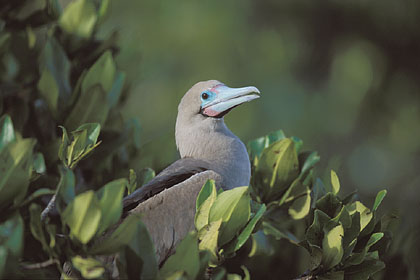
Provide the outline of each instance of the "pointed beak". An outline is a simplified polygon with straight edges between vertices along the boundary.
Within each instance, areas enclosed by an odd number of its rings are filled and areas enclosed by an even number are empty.
[[[210,90],[216,94],[216,98],[207,104],[202,108],[202,111],[205,115],[213,117],[222,117],[232,109],[237,106],[243,103],[251,101],[260,97],[260,92],[257,88],[253,86],[238,88],[231,88],[224,85],[220,85]]]

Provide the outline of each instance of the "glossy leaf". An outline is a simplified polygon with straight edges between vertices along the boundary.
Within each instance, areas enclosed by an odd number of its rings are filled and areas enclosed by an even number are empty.
[[[245,243],[251,235],[256,225],[266,211],[266,207],[263,203],[258,210],[252,218],[242,230],[236,238],[230,243],[228,245],[225,249],[226,252],[235,252],[241,248]]]
[[[199,232],[205,225],[209,224],[209,218],[210,210],[217,197],[217,193],[215,184],[214,180],[208,180],[204,185],[200,191],[197,197],[196,203],[195,226]]]
[[[101,255],[115,253],[122,249],[125,246],[129,244],[136,233],[139,221],[140,221],[140,217],[136,215],[129,215],[117,228],[112,234],[100,243],[95,243],[89,251],[92,254],[97,254]]]
[[[100,224],[98,229],[97,234],[100,234],[106,230],[110,226],[116,223],[120,219],[122,212],[122,198],[124,194],[125,188],[127,184],[127,179],[118,179],[108,183],[99,190],[97,191],[97,195],[99,203],[101,210],[101,217]]]
[[[62,217],[63,221],[70,227],[70,236],[77,238],[83,245],[90,241],[97,231],[99,227],[99,223],[101,219],[101,209],[98,201],[93,191],[87,191],[75,197],[74,199],[67,207],[64,211]]]
[[[383,200],[387,193],[387,191],[385,190],[383,190],[379,192],[376,197],[375,200],[374,204],[372,208],[372,211],[376,211],[379,206]]]
[[[104,273],[105,269],[102,263],[97,260],[93,258],[84,258],[80,256],[76,256],[72,258],[72,263],[75,268],[80,271],[82,276],[86,279],[93,279],[101,277]]]
[[[217,260],[218,244],[219,231],[222,223],[222,219],[217,221],[211,222],[210,224],[203,226],[199,232],[199,249],[202,250],[208,250],[211,254],[211,261],[215,264],[217,264]]]
[[[161,276],[165,278],[170,275],[174,272],[180,271],[184,271],[187,275],[189,279],[194,279],[198,274],[200,266],[199,258],[199,254],[197,241],[197,237],[195,233],[189,233],[180,243],[177,247],[174,255],[170,256],[163,266],[161,270],[160,269]]]
[[[225,191],[218,195],[210,210],[209,217],[209,222],[222,220],[221,234],[219,237],[219,246],[222,246],[231,240],[236,234],[248,221],[250,214],[250,199],[248,187],[238,187],[233,189]]]
[[[108,94],[111,90],[113,86],[116,73],[116,67],[112,55],[111,51],[108,50],[91,66],[83,80],[81,87],[81,94],[83,95],[87,94],[90,89],[95,86],[100,85],[102,90],[106,93],[105,99],[104,101],[115,103],[115,92],[110,98]],[[116,77],[120,80],[124,77]],[[115,87],[120,87],[123,85],[118,85]],[[105,106],[109,107],[108,102]],[[120,81],[121,84],[124,81]]]
[[[338,194],[338,193],[340,189],[340,184],[339,179],[335,171],[333,170],[331,170],[331,180],[332,190],[333,194]]]
[[[290,184],[297,177],[299,172],[298,159],[294,146],[294,142],[290,139],[286,138],[272,144],[263,151],[256,170],[256,180],[259,191],[264,201],[270,201],[278,197]]]
[[[369,224],[373,217],[373,213],[365,206],[359,201],[357,201],[347,206],[347,210],[349,211],[350,215],[352,215],[356,212],[358,212],[360,215],[360,229],[361,231]]]
[[[322,244],[323,256],[322,262],[326,269],[329,269],[339,264],[343,256],[342,238],[344,234],[344,230],[342,225],[338,225],[325,234]]]

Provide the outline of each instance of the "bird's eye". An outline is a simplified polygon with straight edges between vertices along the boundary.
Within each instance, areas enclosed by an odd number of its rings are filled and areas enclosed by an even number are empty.
[[[209,96],[206,92],[203,92],[201,95],[201,96],[203,100],[207,100]]]

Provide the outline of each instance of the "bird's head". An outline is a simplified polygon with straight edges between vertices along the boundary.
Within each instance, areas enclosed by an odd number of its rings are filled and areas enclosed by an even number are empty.
[[[215,118],[220,119],[232,109],[241,104],[259,98],[259,90],[253,86],[238,88],[231,88],[216,80],[197,82],[184,96],[181,101],[178,108],[178,117],[186,117],[192,119]]]

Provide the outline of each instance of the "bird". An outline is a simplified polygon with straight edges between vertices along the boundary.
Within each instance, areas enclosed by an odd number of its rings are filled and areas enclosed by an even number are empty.
[[[250,162],[246,147],[242,141],[228,129],[224,121],[224,116],[234,108],[242,104],[260,98],[260,91],[254,86],[235,88],[229,87],[217,80],[200,81],[192,86],[185,94],[179,103],[175,129],[175,139],[180,158],[162,171],[150,181],[123,199],[123,207],[125,215],[137,213],[142,213],[142,220],[146,225],[152,238],[160,264],[172,252],[176,245],[194,226],[195,203],[196,198],[204,183],[210,179],[215,181],[217,187],[227,190],[237,187],[249,185],[251,173]]]

